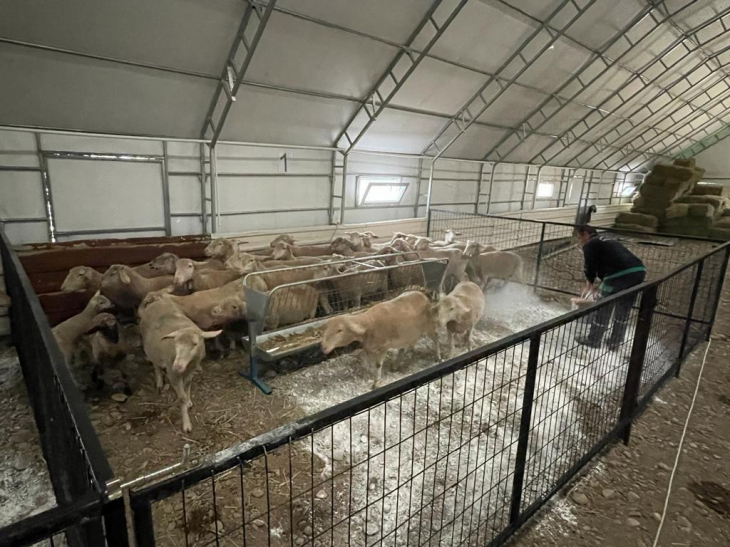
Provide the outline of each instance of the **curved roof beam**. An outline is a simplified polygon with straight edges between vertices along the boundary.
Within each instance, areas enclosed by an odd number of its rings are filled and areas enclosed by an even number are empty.
[[[349,154],[408,79],[469,0],[459,0],[455,3],[451,0],[437,0],[428,11],[409,38],[405,47],[400,49],[387,68],[367,94],[361,105],[353,114],[339,133],[334,142],[334,146],[339,146],[344,137],[345,155]],[[412,45],[420,38],[425,38],[430,36],[426,45],[418,54],[414,54],[411,50]],[[446,13],[439,14],[446,18],[440,23],[435,20],[436,13],[440,6],[451,1],[453,5],[445,9]],[[402,74],[398,76],[399,68]]]
[[[238,30],[209,107],[201,132],[201,139],[210,138],[210,146],[213,147],[219,139],[229,112],[255,52],[277,0],[269,0],[265,6],[258,5],[251,0],[246,0],[246,7]],[[239,53],[242,48],[244,52],[242,59]]]

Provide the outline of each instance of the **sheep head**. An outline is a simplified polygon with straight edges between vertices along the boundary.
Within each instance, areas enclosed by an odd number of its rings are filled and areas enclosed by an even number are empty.
[[[228,258],[236,250],[233,241],[223,238],[212,240],[204,250],[205,257],[214,258],[218,258],[224,260]]]
[[[174,275],[176,271],[176,262],[178,261],[178,257],[173,253],[163,253],[149,262],[148,265],[150,269],[160,273],[162,275]]]
[[[290,244],[282,240],[274,244],[273,251],[271,257],[275,260],[289,260],[294,258],[293,252]]]
[[[191,363],[197,364],[205,355],[204,339],[217,337],[223,330],[206,332],[201,330],[195,326],[191,326],[166,334],[162,339],[170,339],[174,342],[175,355],[171,370],[178,374],[183,374]]]
[[[280,242],[284,242],[290,245],[294,244],[295,240],[291,235],[285,234],[283,234],[276,237],[271,241],[269,245],[273,248],[274,247]]]
[[[93,269],[85,266],[78,266],[71,269],[62,284],[61,291],[66,292],[70,292],[83,290],[87,290],[90,286],[92,279],[92,277],[95,272]]]
[[[176,265],[174,273],[174,285],[181,286],[192,280],[195,270],[195,265],[193,260],[185,258],[176,260]]]
[[[92,297],[87,305],[87,308],[91,308],[95,313],[97,315],[103,312],[113,309],[114,306],[112,302],[98,291],[97,291]]]

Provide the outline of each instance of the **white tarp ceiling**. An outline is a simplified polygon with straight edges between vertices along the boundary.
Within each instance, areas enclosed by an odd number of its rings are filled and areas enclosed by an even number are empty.
[[[730,4],[722,0],[464,0],[278,0],[267,20],[220,135],[221,139],[324,146],[481,159],[606,168],[636,168],[660,156],[671,157],[723,130],[730,118]],[[98,132],[200,138],[226,63],[248,4],[243,0],[65,0],[0,0],[0,124]],[[370,124],[363,104],[382,111]],[[256,1],[259,20],[268,3]],[[391,63],[404,50],[404,54],[388,76]],[[360,136],[352,147],[346,138]]]

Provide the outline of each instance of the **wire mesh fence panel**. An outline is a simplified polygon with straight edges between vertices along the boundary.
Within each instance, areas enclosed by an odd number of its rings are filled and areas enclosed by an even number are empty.
[[[541,336],[532,416],[521,507],[525,509],[549,497],[562,480],[593,451],[608,440],[618,420],[633,340],[637,315],[636,304],[639,295],[629,295],[616,303],[558,327],[546,330]],[[605,339],[613,341],[613,345],[593,348],[578,344],[577,338],[587,337],[595,321],[607,325]],[[621,315],[622,308],[627,315]]]

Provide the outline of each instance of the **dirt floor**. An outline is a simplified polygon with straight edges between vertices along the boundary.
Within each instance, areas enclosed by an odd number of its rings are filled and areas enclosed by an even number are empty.
[[[6,343],[0,343],[0,448],[0,518],[0,527],[10,524],[25,517],[53,507],[55,500],[28,398],[22,379],[22,374],[15,350]]]
[[[510,544],[516,547],[558,546],[593,547],[597,545],[637,547],[651,547],[656,535],[667,492],[670,472],[673,465],[706,347],[703,343],[684,362],[680,380],[671,380],[658,394],[634,426],[629,445],[615,444],[591,464],[585,476],[552,500]],[[730,288],[727,278],[696,403],[684,443],[660,540],[659,546],[730,546],[730,382]]]

